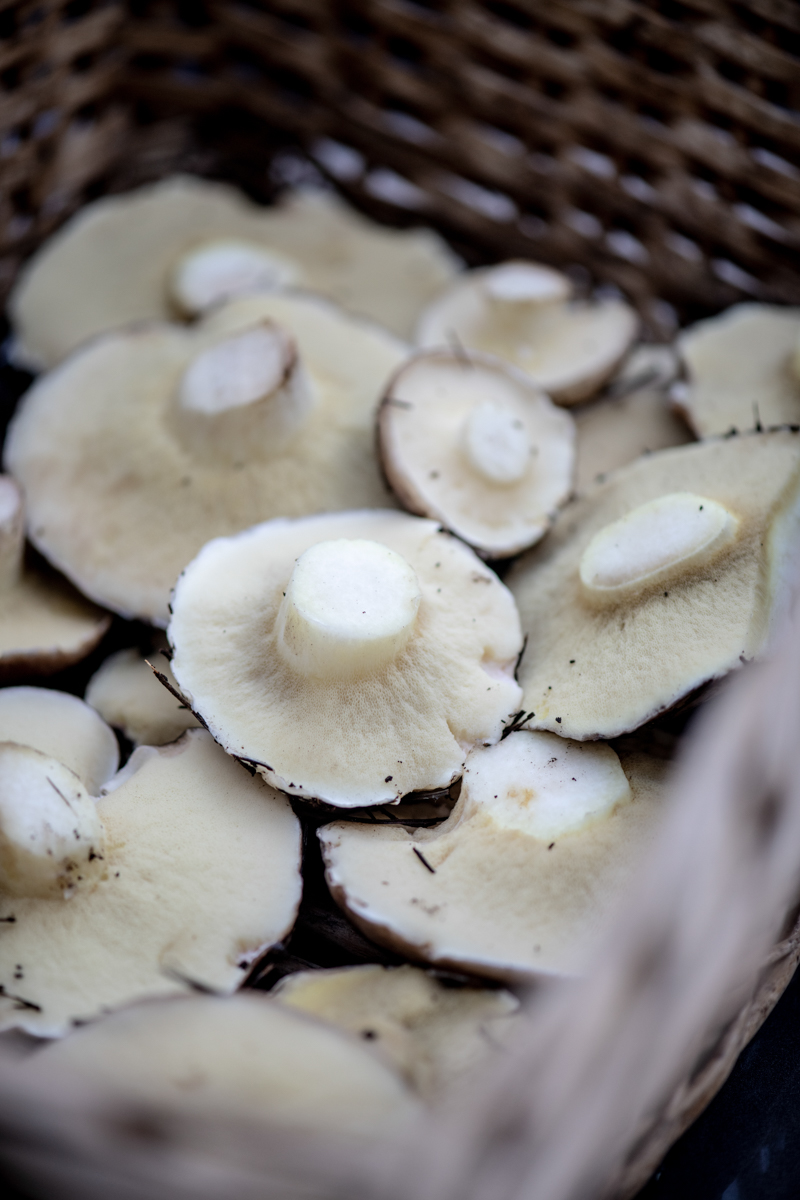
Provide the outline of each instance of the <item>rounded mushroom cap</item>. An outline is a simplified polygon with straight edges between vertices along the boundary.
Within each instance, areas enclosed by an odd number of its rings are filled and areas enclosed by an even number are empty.
[[[0,891],[0,1028],[21,1028],[40,1036],[62,1036],[73,1024],[142,997],[166,995],[199,986],[230,993],[242,982],[247,964],[288,932],[294,921],[301,894],[299,823],[286,800],[223,753],[203,730],[191,730],[178,742],[163,748],[139,747],[96,806],[105,832],[104,876],[91,891],[78,891],[68,900],[16,898]]]
[[[708,442],[665,450],[622,468],[562,514],[545,545],[518,561],[508,579],[530,639],[519,672],[530,725],[579,739],[617,736],[640,726],[710,680],[720,677],[760,651],[773,620],[800,511],[800,441],[791,432],[774,432]]]
[[[389,968],[373,964],[359,966],[299,972],[284,977],[271,993],[276,1001],[336,1025],[364,1039],[370,1048],[396,1069],[427,1099],[435,1096],[486,1061],[494,1047],[500,1046],[514,1027],[513,1015],[520,1005],[514,996],[505,990],[446,986],[427,972],[408,965]]]
[[[222,241],[229,267],[231,243],[239,245],[239,278],[248,288],[253,283],[253,251],[275,263],[271,284],[299,283],[334,300],[355,314],[370,316],[403,337],[409,337],[418,312],[452,277],[460,264],[441,238],[429,230],[396,231],[376,226],[329,194],[296,192],[270,210],[254,204],[228,185],[177,175],[121,196],[106,197],[85,207],[41,247],[24,268],[10,296],[9,309],[17,339],[17,360],[35,368],[51,368],[91,337],[137,321],[173,319],[176,299],[180,308],[195,311],[198,299],[208,299],[209,253]],[[219,255],[211,261],[212,293],[219,293]],[[262,257],[255,273],[263,286],[265,262]],[[242,281],[241,244],[249,251]],[[203,287],[197,287],[198,266]]]
[[[566,500],[571,490],[574,458],[574,424],[568,413],[559,409],[523,375],[486,356],[436,351],[417,355],[401,367],[390,384],[379,413],[379,451],[386,476],[403,505],[417,514],[433,517],[489,558],[508,556],[528,547],[546,533],[555,510]]]
[[[95,803],[77,776],[56,760],[27,746],[0,741],[0,887],[7,896],[55,899],[70,896],[77,890],[86,890],[104,875],[104,834]]]
[[[119,747],[113,732],[93,707],[73,695],[46,688],[18,686],[0,689],[0,741],[13,742],[30,747],[57,760],[78,777],[91,795],[96,796],[117,771],[119,760]]]
[[[44,1048],[20,1067],[26,1078],[44,1083],[64,1078],[102,1088],[109,1101],[122,1100],[185,1113],[231,1113],[244,1120],[266,1121],[291,1128],[346,1132],[372,1137],[400,1121],[412,1119],[419,1106],[397,1073],[389,1069],[355,1039],[277,1003],[253,990],[229,998],[195,996],[138,1004],[74,1032],[69,1038]]]
[[[512,674],[521,643],[516,611],[508,591],[468,548],[430,522],[391,511],[375,510],[269,522],[233,537],[210,542],[184,571],[175,588],[168,636],[175,652],[171,665],[180,689],[227,752],[247,760],[281,790],[347,807],[395,801],[410,791],[445,788],[460,774],[466,751],[478,741],[498,741],[505,721],[518,707],[519,691]],[[392,553],[383,557],[372,547],[358,586],[341,587],[336,541],[376,543]],[[312,582],[322,606],[304,615],[297,579],[311,547],[320,570]],[[389,630],[373,601],[398,582],[405,589]],[[353,665],[337,675],[341,654],[353,657]],[[325,591],[324,580],[328,570],[335,584]],[[355,630],[366,621],[363,639]]]
[[[135,746],[143,744],[157,746],[174,741],[187,729],[197,727],[199,723],[193,713],[160,682],[149,663],[133,647],[119,651],[107,658],[89,682],[85,695],[86,701],[109,725],[117,727]],[[153,664],[172,686],[176,686],[169,664],[163,657],[152,654]]]
[[[245,298],[223,307],[192,329],[162,326],[109,335],[88,346],[31,388],[14,418],[6,446],[6,460],[26,490],[31,540],[87,594],[126,616],[135,616],[166,626],[169,593],[179,573],[209,538],[235,532],[270,517],[391,503],[374,455],[374,413],[382,388],[405,354],[403,345],[379,328],[355,321],[320,299],[274,295]],[[237,403],[218,413],[188,410],[177,402],[180,384],[205,353],[267,324],[278,325],[292,336],[299,358],[286,383],[263,401]]]
[[[560,405],[571,405],[589,397],[614,373],[636,337],[639,321],[632,307],[618,300],[606,300],[587,303],[566,303],[571,289],[566,278],[540,264],[508,263],[464,273],[422,313],[417,326],[415,343],[425,349],[455,344],[496,356],[525,372]]]
[[[734,306],[716,317],[699,322],[680,334],[676,345],[688,372],[688,382],[673,390],[673,403],[699,437],[770,426],[800,423],[800,381],[793,365],[800,332],[800,309],[749,303]]]
[[[641,345],[633,351],[611,386],[613,394],[578,409],[574,413],[577,435],[575,488],[580,495],[592,484],[601,481],[607,474],[644,454],[695,440],[686,423],[671,409],[668,398],[669,387],[675,379],[679,368],[677,356],[671,347],[660,345]]]
[[[336,900],[372,939],[419,959],[500,979],[525,981],[538,974],[577,974],[587,969],[600,934],[657,829],[666,764],[642,755],[618,757],[608,745],[575,743],[548,733],[515,731],[494,747],[474,749],[466,761],[461,794],[449,819],[433,830],[337,823],[319,830],[328,883]]]

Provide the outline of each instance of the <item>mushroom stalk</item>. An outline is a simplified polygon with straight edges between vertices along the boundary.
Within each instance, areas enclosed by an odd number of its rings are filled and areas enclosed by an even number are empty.
[[[173,412],[177,433],[184,446],[199,458],[217,462],[224,460],[237,464],[280,450],[293,438],[305,421],[314,405],[315,399],[310,383],[299,359],[295,342],[287,332],[266,319],[248,329],[223,339],[200,353],[189,365],[181,379]]]
[[[24,512],[20,490],[14,480],[7,476],[0,476],[0,593],[8,591],[21,576],[25,536]]]
[[[525,425],[516,412],[489,401],[483,401],[472,409],[463,426],[462,443],[470,467],[479,474],[484,481],[495,486],[509,486],[519,483],[528,473],[532,455],[531,442]]]
[[[283,598],[276,623],[277,644],[282,657],[301,674],[335,678],[341,678],[381,669],[398,656],[414,631],[421,595],[417,574],[401,555],[379,543],[363,539],[338,539],[317,543],[304,552],[297,561]]]
[[[194,317],[233,297],[258,291],[274,291],[297,282],[298,272],[297,265],[280,253],[252,241],[235,238],[217,238],[206,241],[180,257],[173,270],[168,284],[170,297],[182,315]]]

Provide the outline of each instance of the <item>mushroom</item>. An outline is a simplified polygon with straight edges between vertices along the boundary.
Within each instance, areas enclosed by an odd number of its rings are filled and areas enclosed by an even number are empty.
[[[551,734],[524,730],[513,732],[495,747],[477,747],[467,757],[460,799],[448,820],[432,830],[339,823],[319,829],[328,882],[334,898],[372,940],[418,959],[499,979],[524,982],[537,975],[579,974],[587,968],[602,929],[657,828],[665,763],[642,754],[618,755],[605,743],[580,744]]]
[[[237,531],[272,516],[392,504],[374,456],[374,411],[385,381],[406,354],[402,344],[376,326],[353,320],[322,299],[276,295],[243,298],[219,309],[193,329],[162,325],[105,335],[33,385],[13,419],[6,446],[7,465],[26,490],[31,541],[87,594],[123,615],[167,626],[169,593],[180,571],[209,538]]]
[[[395,802],[410,791],[445,788],[460,775],[467,750],[477,742],[498,741],[508,716],[519,707],[520,690],[513,675],[522,642],[514,601],[496,576],[460,541],[440,531],[436,523],[396,512],[377,510],[270,521],[233,537],[211,541],[184,571],[174,590],[168,637],[174,649],[172,668],[181,692],[226,751],[247,761],[280,790],[344,807]]]
[[[135,746],[142,744],[158,746],[176,740],[186,729],[198,726],[197,718],[156,676],[155,667],[171,687],[176,687],[168,662],[156,652],[151,653],[150,660],[143,658],[135,648],[127,648],[107,658],[89,682],[85,695],[87,704],[92,706],[108,724],[120,729],[127,739]]]
[[[559,409],[522,374],[487,356],[439,351],[418,354],[401,367],[391,381],[379,412],[379,450],[386,478],[405,507],[416,514],[433,517],[487,558],[501,558],[517,553],[539,540],[550,526],[555,510],[568,498],[572,486],[575,430],[571,415]]]
[[[675,385],[671,393],[674,406],[700,438],[726,433],[733,428],[738,431],[800,422],[800,367],[797,356],[800,339],[800,309],[762,304],[748,303],[734,306],[718,316],[698,323],[682,332],[677,341],[677,347],[686,367],[688,379]]]
[[[530,726],[580,739],[617,736],[638,727],[712,680],[724,675],[761,651],[780,600],[799,514],[800,439],[790,432],[773,432],[712,441],[664,450],[623,467],[562,514],[545,544],[517,562],[507,579],[530,637],[519,675]]]
[[[581,494],[593,483],[643,454],[690,442],[693,437],[685,422],[671,410],[668,399],[669,386],[675,379],[678,368],[677,358],[671,347],[659,345],[643,345],[634,350],[609,390],[608,396],[578,409],[574,413],[577,434],[576,491]]]
[[[365,1040],[375,1052],[401,1073],[425,1099],[432,1099],[485,1061],[493,1048],[501,1047],[514,1027],[513,1015],[519,1007],[516,998],[504,989],[447,986],[431,975],[411,965],[388,968],[373,964],[334,969],[297,972],[283,978],[271,993],[275,1000],[340,1027]]]
[[[21,1079],[55,1088],[60,1080],[72,1089],[87,1085],[113,1106],[135,1104],[138,1112],[150,1106],[163,1113],[217,1116],[224,1113],[244,1122],[265,1121],[284,1127],[374,1137],[419,1113],[419,1103],[399,1076],[356,1039],[252,990],[230,997],[203,996],[175,997],[133,1005],[80,1029],[62,1041],[50,1044],[18,1066]]]
[[[191,730],[178,742],[163,748],[139,747],[125,768],[107,784],[94,810],[95,824],[89,822],[86,791],[66,768],[33,750],[0,750],[0,820],[4,866],[0,896],[0,1029],[19,1028],[38,1036],[61,1036],[73,1025],[141,997],[165,995],[197,987],[232,993],[242,981],[247,965],[292,928],[300,898],[300,827],[287,801],[224,754],[204,730]],[[10,838],[6,830],[27,825],[47,849],[52,808],[59,801],[72,821],[77,795],[82,806],[74,845],[89,846],[85,856],[93,876],[81,866],[70,873],[65,890],[61,871],[55,872],[53,888],[61,893],[44,899],[41,886],[27,886],[19,840]],[[71,848],[72,824],[56,828],[56,835]],[[8,854],[22,882],[10,890]]]
[[[24,268],[12,292],[8,306],[16,333],[16,360],[36,369],[53,367],[87,339],[135,321],[172,319],[176,314],[192,316],[242,291],[300,285],[330,297],[357,315],[367,315],[403,337],[410,337],[418,311],[452,278],[460,264],[444,242],[430,230],[397,231],[379,227],[348,208],[332,194],[308,191],[291,194],[271,210],[253,204],[229,185],[177,175],[127,194],[103,198],[84,208],[38,251]]]
[[[570,301],[571,285],[567,277],[542,264],[513,260],[493,267],[477,269],[459,276],[420,316],[415,340],[422,349],[453,345],[492,354],[524,371],[559,404],[570,405],[590,397],[614,373],[635,338],[639,321],[632,307],[621,301],[612,299],[590,302]]]
[[[25,521],[23,503],[19,488],[12,478],[0,475],[0,682],[7,683],[29,676],[52,674],[81,660],[93,650],[109,628],[110,618],[80,596],[62,579],[24,565]]]
[[[98,796],[102,788],[116,773],[119,761],[118,743],[111,729],[91,706],[73,695],[51,689],[19,686],[0,689],[0,742],[13,742],[33,749],[56,760],[70,771],[74,773],[92,796]]]

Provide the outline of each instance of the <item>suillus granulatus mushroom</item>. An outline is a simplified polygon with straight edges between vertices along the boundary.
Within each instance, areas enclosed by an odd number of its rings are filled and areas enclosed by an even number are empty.
[[[182,693],[227,752],[245,759],[282,791],[347,807],[392,802],[412,791],[445,788],[460,774],[467,750],[477,742],[497,742],[510,715],[519,708],[520,691],[513,670],[522,644],[517,612],[508,591],[470,549],[429,521],[396,512],[374,510],[268,522],[235,536],[210,542],[182,574],[174,590],[168,636],[174,651],[172,669]]]
[[[93,708],[75,696],[52,689],[19,686],[0,689],[0,742],[11,742],[31,748],[54,759],[76,775],[92,796],[99,796],[102,787],[116,774],[119,761],[119,747],[113,732]]]
[[[740,431],[783,424],[800,425],[800,362],[797,355],[800,342],[800,309],[762,304],[740,304],[711,319],[702,321],[682,332],[677,341],[677,347],[686,368],[687,380],[674,385],[672,396],[674,405],[701,438],[727,433],[732,429]]]
[[[94,805],[77,777],[51,757],[7,743],[0,749],[0,818],[3,872],[0,893],[0,1028],[19,1028],[41,1036],[61,1036],[74,1024],[141,997],[183,992],[196,986],[232,993],[242,981],[247,964],[291,929],[300,899],[300,827],[287,801],[223,753],[204,730],[191,730],[178,742],[164,748],[140,747]],[[51,864],[48,895],[44,883],[30,883],[17,831],[24,827],[44,849],[38,856]],[[67,872],[70,861],[73,845],[85,848],[83,859]]]
[[[513,1015],[518,1008],[518,1000],[506,990],[446,985],[428,973],[410,965],[389,968],[373,964],[359,966],[299,972],[284,977],[270,994],[282,1003],[343,1028],[366,1041],[374,1051],[400,1071],[422,1096],[430,1099],[486,1061],[492,1050],[502,1046],[514,1027]]]
[[[352,319],[322,299],[276,295],[244,298],[222,308],[193,328],[161,325],[105,335],[33,385],[13,420],[6,445],[6,464],[26,490],[30,540],[86,593],[119,613],[167,625],[169,592],[179,572],[209,538],[240,530],[269,517],[392,504],[374,455],[374,413],[385,382],[404,357],[404,346],[384,330]]]
[[[580,739],[615,736],[638,727],[711,680],[719,678],[759,652],[767,639],[789,565],[788,557],[800,517],[800,438],[789,431],[747,435],[664,450],[622,468],[564,512],[546,541],[515,564],[508,579],[530,639],[519,672],[530,726]]]
[[[614,373],[636,337],[639,321],[633,309],[623,301],[612,299],[585,302],[571,301],[572,285],[567,277],[549,267],[526,261],[512,261],[462,274],[423,313],[417,326],[416,343],[423,348],[443,347],[472,349],[500,357],[530,375],[558,404],[571,405],[589,397]]]
[[[575,430],[571,416],[557,407],[522,374],[487,356],[445,351],[420,353],[404,364],[393,378],[379,410],[379,451],[387,479],[406,509],[436,519],[487,558],[505,557],[520,552],[543,536],[552,521],[555,510],[569,497],[573,479]]]
[[[9,476],[0,476],[0,681],[6,683],[30,676],[52,674],[84,658],[99,642],[109,627],[110,619],[107,614],[87,602],[64,580],[53,574],[28,567],[24,561],[25,533],[25,512],[19,487]]]
[[[504,980],[526,980],[537,974],[575,974],[588,967],[598,934],[657,828],[665,763],[641,754],[619,757],[606,743],[581,744],[546,733],[521,731],[513,732],[495,747],[473,749],[466,762],[461,795],[449,819],[434,829],[411,829],[339,822],[319,830],[330,891],[354,921],[371,939],[419,959]]]
[[[195,727],[199,724],[193,713],[155,676],[156,669],[168,684],[175,687],[170,665],[157,646],[146,660],[135,648],[122,649],[105,660],[88,684],[85,695],[86,702],[110,725],[119,729],[132,744],[162,745],[177,739],[186,729]]]
[[[260,1120],[291,1128],[344,1132],[372,1138],[421,1112],[421,1106],[398,1073],[383,1063],[361,1041],[251,990],[231,997],[203,996],[175,997],[136,1004],[75,1031],[67,1038],[43,1048],[19,1067],[21,1081],[90,1086],[115,1106],[134,1103],[139,1113],[150,1104],[161,1113],[228,1114],[252,1123]]]
[[[38,251],[22,272],[8,304],[17,339],[16,359],[38,369],[53,367],[88,338],[133,322],[192,316],[241,292],[299,285],[327,296],[357,314],[369,316],[403,337],[410,337],[418,311],[452,278],[460,263],[441,239],[430,230],[397,231],[378,226],[348,208],[331,193],[299,192],[269,210],[253,204],[229,185],[179,175],[121,196],[106,197],[84,208]]]
[[[687,424],[669,406],[669,387],[678,372],[677,357],[670,346],[644,345],[635,349],[612,384],[611,394],[574,411],[576,427],[576,492],[581,493],[601,478],[643,454],[694,441]]]

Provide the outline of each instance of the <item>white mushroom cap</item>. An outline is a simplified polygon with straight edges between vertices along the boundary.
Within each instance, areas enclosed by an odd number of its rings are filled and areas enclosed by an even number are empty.
[[[69,1038],[46,1047],[21,1065],[22,1078],[45,1083],[61,1080],[102,1090],[109,1103],[123,1101],[179,1113],[232,1114],[244,1121],[266,1121],[287,1127],[321,1131],[342,1131],[369,1138],[414,1117],[420,1106],[400,1077],[354,1038],[250,990],[230,997],[195,996],[138,1004],[74,1032]]]
[[[75,774],[93,796],[99,795],[102,787],[117,771],[119,759],[118,743],[111,729],[92,707],[75,696],[51,689],[30,687],[0,688],[0,742],[13,742],[30,747],[58,761]]]
[[[420,315],[415,342],[422,348],[458,346],[494,355],[525,372],[559,404],[571,405],[592,395],[616,370],[636,336],[639,321],[633,309],[622,301],[606,300],[589,303],[567,302],[571,291],[568,280],[551,269],[534,263],[515,262],[471,271],[460,276]]]
[[[464,969],[495,978],[524,981],[537,974],[575,974],[587,969],[600,933],[657,828],[665,764],[641,754],[622,759],[605,743],[581,744],[546,733],[516,731],[494,747],[474,749],[466,761],[461,795],[449,819],[435,829],[421,829],[337,823],[319,830],[329,887],[353,920],[373,940],[429,962]]]
[[[275,1000],[340,1027],[364,1039],[371,1049],[401,1073],[424,1098],[432,1098],[459,1081],[486,1061],[494,1048],[502,1047],[515,1027],[513,1016],[520,1005],[514,996],[504,989],[446,986],[426,972],[409,965],[389,968],[373,964],[358,966],[300,972],[284,977],[271,993]]]
[[[77,776],[56,760],[29,747],[6,741],[0,743],[0,887],[5,896],[54,899],[65,898],[96,883],[104,873],[104,833],[95,803]]]
[[[731,308],[719,316],[700,322],[681,333],[676,344],[688,371],[688,383],[677,385],[672,394],[675,406],[701,438],[727,433],[731,428],[740,431],[783,424],[800,424],[800,378],[794,365],[800,333],[800,309],[759,304],[741,304]]]
[[[660,345],[641,345],[633,351],[613,383],[614,394],[574,411],[577,435],[576,492],[581,493],[611,472],[642,455],[694,440],[688,426],[669,406],[669,388],[676,377],[679,364],[673,347]]]
[[[12,682],[26,676],[51,674],[80,660],[90,653],[107,631],[110,621],[109,617],[79,596],[64,580],[26,568],[23,561],[25,536],[23,500],[18,485],[9,476],[0,476],[0,682]]]
[[[153,653],[147,661],[133,647],[119,651],[107,658],[89,682],[85,695],[86,701],[108,724],[120,729],[133,744],[162,745],[175,740],[188,728],[197,727],[198,723],[192,712],[157,679],[153,667],[175,688],[175,681],[168,663],[159,653]]]
[[[530,639],[519,672],[530,726],[576,738],[613,737],[640,726],[710,680],[721,677],[761,650],[772,625],[800,516],[800,439],[788,431],[712,441],[665,450],[622,468],[564,512],[545,543],[515,564],[508,578]]]
[[[318,298],[273,295],[245,298],[219,309],[193,329],[164,326],[106,335],[32,386],[14,418],[6,446],[6,461],[26,490],[31,541],[85,592],[119,613],[167,625],[169,591],[181,570],[209,538],[235,532],[269,517],[392,504],[374,455],[374,412],[386,380],[406,355],[404,345],[377,327],[358,322]],[[227,372],[231,361],[245,368],[242,375]]]
[[[506,718],[519,708],[520,691],[512,676],[521,641],[516,610],[504,585],[461,542],[440,531],[436,523],[396,512],[377,510],[315,516],[296,521],[276,520],[206,545],[175,585],[168,636],[175,651],[171,666],[181,691],[226,751],[249,761],[277,788],[345,807],[396,801],[407,792],[447,787],[460,773],[467,750],[477,742],[498,741]]]
[[[379,413],[379,448],[386,477],[403,504],[413,512],[434,518],[488,557],[504,557],[518,552],[543,537],[557,508],[568,498],[572,484],[574,456],[574,424],[569,414],[557,408],[525,376],[486,356],[436,351],[419,354],[402,366],[391,382]]]
[[[250,291],[254,282],[272,287],[292,282],[323,294],[357,315],[368,316],[403,337],[410,337],[418,311],[451,279],[461,264],[432,230],[388,231],[354,212],[331,194],[299,192],[269,210],[253,204],[228,185],[177,175],[121,196],[106,197],[85,207],[39,250],[25,267],[11,294],[9,309],[18,341],[16,359],[36,369],[53,367],[87,339],[136,321],[173,319],[175,300],[182,310],[200,311],[204,300],[215,302],[237,279]]]
[[[79,890],[68,900],[17,898],[0,892],[0,1028],[20,1028],[39,1036],[60,1036],[73,1024],[139,998],[185,991],[195,983],[220,992],[233,992],[242,981],[245,966],[292,928],[300,898],[300,827],[287,801],[223,753],[203,730],[191,730],[179,742],[163,748],[139,747],[96,806],[105,833],[104,876],[92,890]]]

